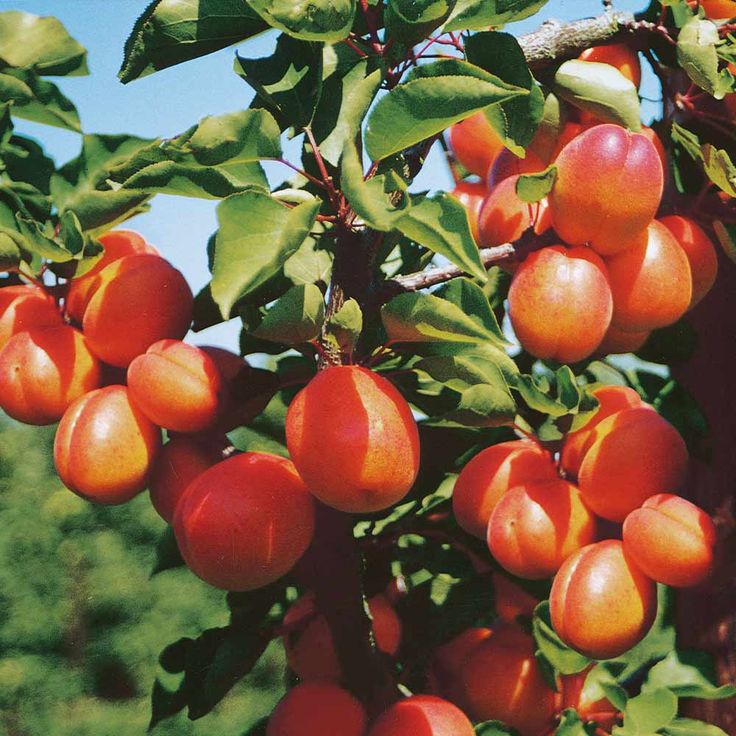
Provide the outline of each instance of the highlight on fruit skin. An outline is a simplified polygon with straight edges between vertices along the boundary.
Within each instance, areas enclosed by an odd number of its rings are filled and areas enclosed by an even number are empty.
[[[444,699],[429,695],[415,695],[398,701],[383,712],[376,720],[368,732],[368,736],[439,736],[474,736],[473,725],[466,715],[455,705]]]

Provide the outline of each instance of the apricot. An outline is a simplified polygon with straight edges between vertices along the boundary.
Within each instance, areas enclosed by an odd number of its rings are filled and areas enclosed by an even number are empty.
[[[594,682],[590,685],[587,681],[588,674],[596,666],[592,664],[580,672],[569,675],[562,675],[559,680],[559,711],[573,707],[584,722],[594,722],[608,733],[619,721],[619,714],[617,709],[603,694],[602,688]]]
[[[417,426],[408,403],[388,380],[364,368],[356,366],[334,366],[321,371],[296,396],[289,408],[286,419],[286,437],[288,450],[298,471],[313,494],[324,503],[341,511],[366,513],[387,508],[402,499],[412,487],[419,468],[419,438]]]
[[[688,461],[688,453],[684,442],[675,428],[649,407],[642,406],[622,410],[606,418],[594,428],[591,440],[582,460],[579,473],[579,488],[585,503],[593,512],[608,520],[622,522],[630,512],[642,505],[653,494],[676,491],[684,480]]]
[[[517,730],[521,736],[537,736],[551,726],[555,706],[554,692],[547,684],[535,656],[535,645],[531,636],[515,625],[495,628],[493,636],[476,648],[465,662],[462,674],[462,686],[469,713],[474,720],[499,720]]]
[[[151,344],[165,338],[180,339],[185,335],[191,322],[193,298],[189,287],[181,273],[164,259],[152,254],[133,254],[119,259],[102,269],[96,278],[98,283],[88,303],[83,320],[83,329],[92,350],[100,359],[115,366],[125,367],[137,356],[145,352]]]
[[[11,337],[25,330],[61,326],[63,322],[60,312],[54,300],[41,289],[35,286],[23,285],[0,288],[0,351],[7,343]]]
[[[221,374],[212,358],[203,350],[178,340],[166,339],[152,344],[145,353],[133,359],[128,368],[127,381],[132,398],[151,421],[166,429],[181,432],[196,432],[206,429],[214,424],[223,405],[222,398],[224,390]]]
[[[556,632],[567,645],[594,659],[606,659],[616,657],[629,650],[645,636],[655,619],[657,606],[656,584],[635,565],[619,540],[605,540],[585,547],[569,558],[560,569],[554,579],[550,595],[550,608],[552,623]]]
[[[666,174],[669,168],[666,150],[660,138],[654,130],[650,127],[643,125],[639,133],[649,139],[654,146],[659,156],[662,165],[663,173]]]
[[[700,0],[700,6],[704,11],[707,18],[715,20],[727,20],[736,17],[736,2],[733,0]]]
[[[0,384],[3,388],[0,394],[0,407],[10,416],[25,423],[37,425],[51,424],[60,420],[65,411],[73,401],[101,385],[101,370],[100,363],[89,350],[82,334],[71,326],[62,325],[43,329],[33,329],[19,333],[12,337],[0,352]]]
[[[567,363],[579,361],[591,354],[601,341],[611,321],[613,304],[606,266],[598,255],[587,247],[576,247],[567,249],[562,246],[545,247],[529,255],[516,272],[508,294],[509,314],[515,333],[523,348],[536,357]]]
[[[250,366],[244,358],[234,352],[215,346],[201,346],[198,348],[208,355],[215,364],[225,382],[229,384],[237,378],[242,372],[247,370]]]
[[[364,708],[356,698],[347,691],[330,683],[301,683],[290,689],[277,705],[269,719],[265,736],[355,736],[364,736],[366,727],[366,716]]]
[[[476,455],[463,467],[454,486],[452,500],[453,512],[458,523],[466,532],[485,540],[489,520],[495,506],[510,488],[521,483],[541,479],[553,479],[557,477],[556,469],[549,454],[537,443],[526,440],[518,440],[500,443],[487,448]]]
[[[91,501],[106,505],[123,503],[131,499],[146,487],[149,472],[160,447],[161,439],[160,430],[131,402],[126,386],[110,386],[92,391],[77,399],[65,412],[57,429],[54,446],[54,457],[57,471],[62,481],[70,490]]]
[[[435,736],[473,736],[474,732],[472,724],[465,714],[458,707],[446,700],[431,695],[415,695],[399,701],[383,712],[377,719],[369,731],[368,736]]]
[[[716,531],[713,521],[701,508],[682,498],[671,494],[662,493],[647,499],[641,508],[633,510],[626,518],[623,527],[623,545],[628,555],[647,576],[658,582],[675,587],[687,587],[699,584],[710,575],[713,565],[713,550],[716,540]]]
[[[620,330],[632,332],[643,332],[674,323],[685,313],[691,301],[692,291],[692,278],[687,255],[670,231],[658,221],[653,221],[643,233],[625,250],[607,259],[608,274],[613,298],[613,309],[612,324]]]
[[[235,591],[249,591],[266,585],[285,575],[304,553],[311,542],[314,529],[314,502],[290,460],[270,454],[252,452],[234,456],[211,467],[193,481],[177,505],[173,525],[180,551],[187,565],[199,577],[214,587]]]
[[[560,152],[556,159],[557,177],[549,197],[553,226],[562,239],[570,245],[581,245],[587,242],[601,255],[611,255],[625,249],[642,232],[653,218],[660,203],[663,190],[663,170],[656,148],[648,138],[640,134],[631,133],[618,125],[602,124],[589,128],[572,139]]]
[[[486,196],[487,192],[485,184],[481,182],[477,182],[459,181],[450,194],[462,204],[466,210],[468,221],[472,235],[477,243],[479,239],[478,220],[480,208]]]
[[[692,294],[689,308],[694,307],[709,292],[716,280],[718,269],[718,262],[716,250],[711,240],[706,234],[692,219],[681,216],[674,215],[661,218],[659,222],[669,229],[685,253],[689,263],[692,280]]]
[[[603,355],[633,353],[640,349],[647,341],[651,333],[650,331],[636,332],[626,332],[611,324],[595,352]]]
[[[283,622],[287,626],[297,626],[294,632],[283,639],[289,666],[299,678],[306,681],[313,680],[338,681],[342,679],[342,672],[327,619],[316,610],[314,594],[306,594],[297,600],[288,610]],[[400,645],[402,628],[400,619],[384,595],[376,595],[367,602],[372,619],[372,627],[377,649],[391,656],[395,655]],[[299,626],[298,622],[302,619],[306,620],[303,626]]]
[[[478,112],[462,121],[451,126],[448,135],[449,145],[457,161],[472,174],[476,174],[485,180],[491,165],[500,151],[504,149],[503,142],[492,126],[483,112]]]
[[[578,58],[584,61],[605,63],[615,67],[638,88],[641,82],[641,68],[638,53],[628,45],[623,43],[616,43],[603,46],[594,46],[583,51]]]
[[[524,158],[520,158],[508,149],[503,149],[496,157],[488,173],[488,190],[491,191],[503,181],[512,176],[518,176],[523,174],[534,173],[542,171],[546,168],[545,162],[529,148]]]
[[[539,600],[527,592],[519,585],[511,580],[503,574],[493,571],[492,576],[494,591],[494,603],[497,616],[502,621],[509,624],[516,623],[519,617],[525,617],[530,618],[539,602]]]

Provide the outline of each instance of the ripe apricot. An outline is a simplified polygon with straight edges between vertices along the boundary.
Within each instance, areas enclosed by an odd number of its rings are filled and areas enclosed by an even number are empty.
[[[178,340],[166,339],[152,344],[145,353],[133,359],[128,368],[127,381],[132,398],[151,421],[166,429],[181,432],[196,432],[206,429],[214,424],[222,407],[223,382],[220,372],[211,357],[201,349]]]
[[[211,467],[193,481],[176,507],[173,526],[180,551],[187,565],[199,577],[214,587],[235,591],[253,590],[275,581],[290,570],[311,543],[314,527],[314,503],[292,463],[284,458],[269,454],[252,452],[234,456]]]
[[[556,469],[549,454],[537,443],[526,440],[517,440],[497,444],[483,450],[475,456],[463,467],[454,486],[452,500],[453,512],[458,523],[466,532],[485,540],[489,520],[495,506],[510,488],[521,483],[541,479],[553,479],[557,477]]]
[[[639,507],[653,494],[676,491],[683,481],[687,467],[688,455],[685,443],[675,428],[648,406],[635,407],[617,412],[605,419],[594,428],[590,443],[581,463],[579,474],[579,487],[585,504],[599,516],[612,521],[622,522],[630,512]]]
[[[694,307],[709,292],[716,280],[718,268],[718,262],[716,250],[711,240],[702,229],[691,218],[674,215],[661,218],[660,223],[668,228],[686,254],[690,268],[692,280],[692,295],[689,308]]]
[[[483,112],[479,112],[464,120],[451,126],[448,135],[449,145],[457,161],[472,174],[476,174],[485,180],[491,165],[498,154],[504,147],[503,143]]]
[[[598,255],[587,247],[576,247],[567,249],[562,246],[545,247],[529,255],[516,272],[508,294],[509,314],[516,335],[524,349],[536,357],[555,360],[566,363],[579,361],[591,354],[601,341],[610,323],[613,306],[606,266]]]
[[[364,368],[355,366],[334,366],[320,372],[295,398],[289,408],[286,419],[287,447],[297,469],[312,493],[325,504],[346,512],[371,512],[386,508],[403,498],[413,485],[419,466],[419,438],[417,426],[408,403],[388,380]]]
[[[556,159],[557,177],[549,197],[554,228],[565,242],[572,245],[581,245],[587,242],[601,255],[611,255],[629,246],[653,218],[660,203],[663,189],[663,171],[657,150],[647,137],[629,132],[618,125],[602,124],[589,128],[572,139],[560,152]]]
[[[674,587],[685,587],[697,585],[708,577],[713,567],[713,550],[716,540],[716,531],[713,521],[702,509],[683,498],[664,493],[653,496],[645,501],[641,508],[633,510],[626,518],[623,527],[623,546],[631,558],[644,573],[655,581]]]
[[[466,210],[471,232],[477,243],[479,239],[478,220],[480,208],[486,196],[487,192],[485,184],[481,182],[477,182],[459,181],[450,194],[462,204]]]
[[[301,683],[290,689],[277,705],[269,719],[265,736],[355,736],[365,736],[366,716],[364,708],[356,698],[347,691],[330,683]]]
[[[472,724],[465,714],[458,707],[446,700],[434,696],[424,695],[415,695],[399,701],[383,712],[374,723],[369,732],[369,736],[440,736],[473,736],[474,732]]]
[[[342,672],[329,626],[325,617],[316,610],[314,594],[306,594],[300,598],[289,608],[284,619],[285,626],[297,625],[294,632],[283,639],[289,666],[301,680],[313,680],[338,681],[342,679]],[[367,602],[372,619],[372,627],[377,649],[391,656],[396,654],[400,644],[402,627],[400,619],[384,595],[376,595]],[[302,626],[298,626],[298,622],[302,619],[306,620]]]
[[[0,351],[7,343],[11,337],[25,330],[61,326],[63,321],[55,302],[52,298],[41,289],[35,286],[23,285],[0,288]]]
[[[496,157],[489,171],[488,178],[488,190],[491,191],[504,180],[512,176],[518,176],[524,174],[540,172],[546,168],[545,162],[529,147],[524,158],[520,158],[508,149],[503,149]]]
[[[493,571],[492,577],[494,592],[494,603],[497,615],[500,620],[508,624],[516,623],[520,616],[530,618],[539,602],[539,600],[526,591],[519,585],[503,574]]]
[[[431,669],[442,692],[454,702],[459,689],[459,682],[466,660],[481,644],[489,639],[493,633],[492,629],[485,627],[473,627],[467,629],[436,649],[433,656]]]
[[[736,16],[736,2],[733,0],[700,0],[700,6],[704,11],[707,18],[715,20],[727,20]]]
[[[584,61],[605,63],[615,67],[638,88],[641,82],[641,66],[637,52],[626,43],[617,43],[601,46],[594,46],[583,51],[578,58]]]
[[[156,341],[166,338],[180,339],[185,335],[191,322],[193,298],[190,288],[179,271],[161,257],[151,254],[133,254],[116,260],[107,266],[95,277],[98,283],[88,303],[83,320],[83,330],[93,351],[100,359],[115,366],[124,367]]]
[[[651,333],[650,331],[636,332],[626,332],[611,324],[595,352],[604,355],[629,353],[633,353],[638,350],[645,344]]]
[[[71,490],[88,500],[103,504],[120,504],[131,499],[146,487],[149,472],[161,444],[160,430],[132,403],[125,386],[110,386],[92,391],[77,399],[65,412],[57,429],[54,446],[54,457],[57,471],[63,483]]]
[[[562,675],[559,680],[559,711],[574,707],[583,722],[593,721],[609,733],[619,721],[618,709],[603,695],[602,688],[594,682],[588,683],[588,674],[596,666],[592,664],[580,672],[569,675]]]
[[[555,631],[567,645],[594,659],[605,659],[619,656],[630,649],[646,635],[656,616],[657,602],[656,585],[635,565],[619,540],[607,540],[586,546],[569,558],[560,569],[554,579],[550,595],[551,618]]]
[[[607,259],[608,272],[613,301],[612,325],[624,331],[635,332],[647,331],[674,323],[685,313],[691,301],[692,291],[692,278],[687,255],[670,231],[658,221],[653,221],[643,233],[625,250]]]
[[[82,334],[71,326],[61,325],[42,329],[33,329],[21,332],[12,337],[0,352],[0,384],[3,388],[0,394],[0,407],[10,416],[25,423],[37,425],[51,424],[58,421],[72,402],[81,396],[99,387],[101,383],[101,370],[100,363],[89,350]]]

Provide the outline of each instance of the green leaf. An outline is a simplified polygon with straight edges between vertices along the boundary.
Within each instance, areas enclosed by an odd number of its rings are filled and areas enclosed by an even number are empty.
[[[319,335],[324,319],[325,308],[323,294],[317,286],[310,284],[292,287],[270,308],[260,325],[253,333],[258,338],[286,344],[302,344],[314,339]]]
[[[717,148],[709,143],[702,146],[702,153],[705,172],[711,182],[712,182],[731,197],[736,197],[736,169],[727,151]]]
[[[694,17],[682,27],[677,38],[677,61],[686,72],[692,81],[717,99],[721,99],[731,90],[731,80],[729,74],[720,72],[717,65],[719,61],[716,46],[720,41],[717,25],[710,21]]]
[[[736,225],[732,224],[724,224],[723,222],[716,220],[713,225],[717,238],[724,252],[731,261],[736,265]]]
[[[302,40],[321,41],[326,43],[339,41],[346,38],[352,26],[356,8],[355,0],[248,0],[248,5],[254,10],[271,26]]]
[[[635,131],[641,130],[640,111],[640,103],[636,86],[612,65],[575,59],[564,62],[557,71],[554,78],[555,92],[566,101],[604,121],[618,124]]]
[[[5,271],[17,267],[21,259],[21,252],[17,240],[8,233],[0,229],[0,271]]]
[[[270,27],[242,0],[192,0],[185,2],[178,0],[153,0],[138,19],[125,45],[123,64],[118,74],[121,81],[127,83],[160,70],[213,52],[256,35]]]
[[[341,352],[351,354],[361,334],[363,327],[363,315],[358,302],[351,298],[344,302],[340,309],[327,320],[326,327],[327,334],[335,340]]]
[[[475,732],[476,736],[515,736],[516,732],[511,728],[498,721],[486,721],[475,726]]]
[[[389,0],[384,13],[384,20],[388,37],[400,43],[402,48],[409,48],[427,37],[447,19],[455,5],[455,0]]]
[[[549,610],[549,601],[543,601],[535,609],[532,623],[533,633],[538,649],[538,655],[548,662],[554,669],[562,674],[573,674],[581,671],[589,665],[591,660],[563,643],[552,627]]]
[[[516,193],[523,202],[534,203],[539,202],[551,192],[557,175],[557,167],[553,164],[542,171],[537,173],[527,174],[522,174],[517,181],[516,186]]]
[[[725,731],[714,725],[703,722],[698,720],[686,718],[676,718],[660,732],[666,736],[728,736]]]
[[[490,26],[500,26],[510,22],[522,20],[536,13],[546,4],[548,0],[458,0],[454,10],[444,27],[444,31],[463,30],[474,30],[485,31]]]
[[[256,289],[279,271],[287,260],[299,247],[307,236],[319,210],[320,202],[304,203],[290,209],[279,203],[265,192],[253,190],[230,196],[219,204],[217,210],[219,228],[216,238],[211,289],[214,300],[219,306],[224,317],[229,316],[235,301]]]
[[[453,279],[436,290],[434,295],[447,300],[460,307],[465,314],[469,316],[495,336],[494,344],[502,348],[509,344],[501,329],[484,290],[476,284],[465,277]]]
[[[676,695],[666,688],[660,688],[655,690],[649,690],[629,700],[624,711],[624,728],[628,730],[634,729],[633,733],[647,734],[656,732],[671,723],[677,714],[678,700]]]
[[[587,736],[587,732],[582,721],[574,709],[565,709],[560,716],[560,722],[555,731],[555,736]]]
[[[319,239],[307,238],[293,255],[288,258],[284,265],[284,275],[296,285],[321,283],[325,285],[329,284],[332,267],[332,256],[328,251],[319,249]]]
[[[667,688],[680,698],[696,698],[712,700],[718,700],[733,697],[736,693],[736,686],[732,685],[719,686],[715,684],[716,675],[712,659],[704,652],[674,650],[666,658],[659,662],[649,671],[645,685],[646,689],[653,688]]]
[[[515,402],[500,371],[494,365],[491,369],[497,372],[497,380],[492,383],[475,385],[468,388],[461,393],[459,402],[456,408],[438,418],[447,421],[470,427],[491,427],[502,426],[511,422],[515,416],[516,408]]]
[[[29,252],[48,260],[60,263],[72,260],[73,254],[56,238],[45,232],[41,225],[34,220],[28,219],[18,212],[16,219],[20,232],[24,239],[23,248]]]
[[[165,530],[159,538],[156,547],[156,559],[150,574],[151,577],[167,570],[182,567],[185,563],[181,556],[172,526],[167,526]]]
[[[378,101],[368,119],[365,140],[367,150],[372,159],[379,160],[396,153],[439,133],[451,125],[492,104],[504,102],[514,97],[529,94],[527,90],[507,84],[497,77],[472,64],[457,60],[442,60],[416,68],[413,77],[393,89]]]

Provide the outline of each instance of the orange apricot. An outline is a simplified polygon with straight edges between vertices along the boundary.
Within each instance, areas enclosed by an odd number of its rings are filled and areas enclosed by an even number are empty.
[[[486,196],[487,192],[485,184],[481,182],[477,182],[459,181],[450,194],[462,204],[466,210],[470,229],[473,236],[477,243],[479,238],[478,219],[480,208]]]
[[[524,174],[540,172],[546,168],[546,163],[529,148],[524,158],[520,158],[508,149],[503,149],[496,157],[489,171],[488,178],[488,190],[491,191],[502,181],[512,176],[518,176]]]
[[[545,247],[529,255],[516,272],[508,294],[509,314],[515,333],[523,348],[536,357],[555,360],[566,363],[579,361],[591,354],[601,341],[610,323],[613,305],[606,267],[601,258],[589,248],[577,247],[567,249],[562,246]]]
[[[386,508],[402,499],[412,487],[419,468],[419,438],[417,426],[408,403],[388,380],[367,369],[356,366],[334,366],[320,372],[296,396],[289,408],[286,419],[287,447],[297,469],[312,493],[325,504],[344,512],[371,512]]]
[[[692,277],[687,255],[670,230],[658,221],[653,221],[643,233],[635,239],[631,246],[606,260],[613,301],[612,325],[624,331],[635,332],[647,331],[674,323],[684,314],[691,302],[692,290]]]
[[[369,731],[368,736],[435,736],[473,736],[474,732],[472,724],[465,714],[458,707],[446,700],[431,695],[415,695],[399,701],[383,712],[377,719]]]
[[[193,481],[177,505],[173,525],[180,551],[188,567],[199,577],[214,587],[235,591],[249,591],[266,585],[285,575],[300,558],[311,542],[314,529],[314,502],[292,464],[288,459],[269,454],[252,452],[234,456],[211,467]]]
[[[451,126],[448,135],[449,145],[457,161],[468,171],[485,179],[495,158],[504,147],[503,142],[492,126],[483,112],[479,112]]]
[[[0,351],[7,343],[11,337],[25,330],[61,326],[63,322],[61,315],[54,300],[41,289],[35,286],[21,285],[0,288]]]
[[[453,512],[458,523],[466,532],[485,540],[489,520],[495,506],[510,488],[521,483],[543,479],[553,479],[557,477],[556,469],[549,454],[537,443],[526,440],[517,440],[497,444],[483,450],[472,458],[462,469],[455,484],[452,498]]]
[[[689,308],[694,307],[709,292],[716,280],[718,268],[717,253],[712,241],[703,230],[692,219],[681,216],[673,215],[661,218],[660,223],[668,228],[686,254],[690,267],[692,282],[692,295]]]
[[[178,340],[166,339],[153,343],[145,353],[133,359],[128,368],[127,381],[132,398],[151,421],[166,429],[181,432],[196,432],[206,429],[214,424],[222,407],[223,382],[220,372],[211,357],[201,349]]]
[[[492,576],[494,591],[494,604],[497,616],[502,621],[509,624],[516,623],[519,617],[525,617],[530,618],[539,602],[539,600],[526,591],[519,585],[503,574],[493,571]]]
[[[605,540],[585,547],[569,558],[560,569],[554,579],[550,595],[550,608],[552,623],[556,632],[567,645],[594,659],[605,659],[619,656],[634,646],[646,635],[656,617],[657,601],[656,584],[635,565],[619,540]]]
[[[152,254],[133,254],[116,260],[101,270],[96,278],[98,284],[89,300],[83,319],[83,330],[93,351],[100,359],[114,366],[125,367],[137,356],[145,352],[151,344],[165,338],[180,339],[185,335],[191,322],[193,298],[189,287],[181,273],[164,259]]]
[[[713,565],[713,550],[716,540],[716,529],[710,516],[697,506],[683,498],[664,493],[653,496],[645,501],[641,508],[635,509],[626,517],[623,527],[623,545],[628,555],[643,572],[655,581],[674,587],[689,587],[703,582],[711,573]]]
[[[290,689],[277,705],[268,721],[266,736],[327,736],[364,736],[366,727],[366,716],[364,708],[356,698],[347,691],[330,683],[301,683]]]
[[[490,638],[493,633],[492,629],[485,627],[470,627],[435,650],[433,658],[432,667],[443,675],[443,679],[447,678],[448,684],[456,684],[461,674],[466,660],[478,646]]]
[[[736,1],[732,0],[700,0],[699,6],[704,10],[706,18],[716,20],[727,20],[736,17]]]
[[[126,386],[108,386],[89,392],[72,403],[63,416],[57,430],[54,446],[54,457],[57,471],[64,485],[82,497],[99,504],[117,504],[127,502],[145,488],[150,470],[161,444],[160,430],[131,402]]]
[[[652,128],[647,126],[643,126],[639,132],[639,133],[649,139],[655,147],[661,162],[664,175],[668,172],[669,167],[666,150],[660,138]]]
[[[638,88],[641,82],[641,66],[638,54],[632,47],[624,43],[616,43],[602,46],[594,46],[583,51],[578,58],[584,61],[605,63],[615,67]]]
[[[19,333],[12,337],[0,352],[0,384],[4,388],[0,394],[0,407],[10,416],[25,423],[37,425],[51,424],[58,421],[72,402],[101,385],[101,367],[99,362],[89,350],[84,337],[78,330],[66,325],[41,329],[33,329]]]
[[[653,218],[660,203],[663,190],[663,170],[656,148],[648,138],[640,134],[631,133],[618,125],[602,124],[589,128],[572,139],[560,152],[556,160],[557,176],[549,198],[554,228],[565,242],[572,245],[581,245],[587,242],[601,255],[611,255],[629,246],[634,238],[642,232]]]
[[[633,353],[640,349],[646,342],[651,333],[650,331],[636,332],[626,332],[612,325],[608,329],[601,342],[595,352],[603,355]]]
[[[599,516],[612,521],[622,522],[630,512],[642,505],[653,494],[675,491],[683,482],[687,468],[688,454],[685,444],[677,430],[648,406],[635,406],[610,415],[597,425],[581,463],[578,477],[580,491],[586,505]]]

